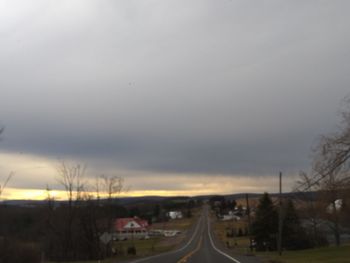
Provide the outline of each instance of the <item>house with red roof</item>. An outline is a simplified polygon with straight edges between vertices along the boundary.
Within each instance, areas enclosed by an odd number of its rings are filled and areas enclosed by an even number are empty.
[[[134,218],[119,218],[115,220],[114,225],[114,232],[115,240],[122,240],[133,239],[133,238],[137,239],[141,239],[148,238],[148,230],[149,226],[147,220],[144,220],[137,217],[132,217]]]

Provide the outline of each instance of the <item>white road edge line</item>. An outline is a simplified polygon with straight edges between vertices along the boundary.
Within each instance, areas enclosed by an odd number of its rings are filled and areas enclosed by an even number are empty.
[[[208,236],[209,235],[210,242],[212,246],[217,252],[231,260],[237,263],[241,263],[241,262],[225,253],[217,248],[214,243],[212,237],[210,233],[210,228],[209,217],[207,213],[208,232]]]
[[[201,215],[200,219],[199,219],[194,233],[191,238],[184,246],[179,249],[172,251],[163,253],[153,256],[152,256],[145,258],[140,259],[130,262],[131,263],[136,263],[145,261],[151,259],[155,258],[169,254],[171,254],[179,252],[183,250],[189,246],[192,242],[196,235],[198,231],[199,227],[200,224],[203,219],[203,215]],[[239,261],[238,263],[240,263]]]

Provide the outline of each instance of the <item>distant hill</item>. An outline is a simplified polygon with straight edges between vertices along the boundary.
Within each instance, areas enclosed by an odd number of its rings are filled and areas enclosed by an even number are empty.
[[[165,201],[182,201],[191,199],[198,200],[208,200],[214,196],[222,196],[229,200],[238,199],[242,199],[246,197],[246,193],[237,193],[239,194],[219,195],[214,195],[188,196],[175,196],[171,197],[155,196],[130,197],[122,197],[117,199],[118,204],[123,205],[148,204],[159,203]],[[41,206],[46,204],[48,202],[45,200],[5,200],[0,202],[0,204],[29,207],[34,206]],[[288,198],[295,198],[307,200],[314,194],[313,192],[299,193],[295,193],[292,192],[288,193],[283,193],[283,197]],[[249,198],[258,198],[263,194],[252,193],[248,193]],[[64,204],[67,201],[55,201],[56,205]],[[276,192],[269,195],[273,197],[277,197],[278,195]],[[101,200],[103,202],[107,200]]]

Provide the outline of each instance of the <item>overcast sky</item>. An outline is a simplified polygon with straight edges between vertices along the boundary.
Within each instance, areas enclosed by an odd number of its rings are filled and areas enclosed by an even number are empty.
[[[124,177],[135,191],[177,191],[181,193],[196,193],[196,186],[210,193],[223,191],[220,186],[196,185],[198,181],[212,182],[214,177],[231,184],[224,192],[259,191],[274,190],[269,184],[262,185],[260,179],[270,178],[281,170],[291,177],[310,165],[311,148],[319,135],[333,131],[338,123],[337,115],[343,98],[350,93],[350,32],[349,1],[255,1],[237,0],[112,1],[104,0],[0,1],[0,124],[6,127],[0,146],[0,180],[13,170],[17,173],[10,186],[19,189],[43,189],[46,183],[54,184],[55,165],[61,160],[88,164],[90,176],[97,173],[118,174]]]

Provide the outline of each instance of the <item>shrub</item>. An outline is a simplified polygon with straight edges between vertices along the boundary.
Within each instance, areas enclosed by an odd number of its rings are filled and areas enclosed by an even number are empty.
[[[132,247],[128,247],[127,252],[128,255],[136,255],[136,247],[134,246],[130,246]]]

